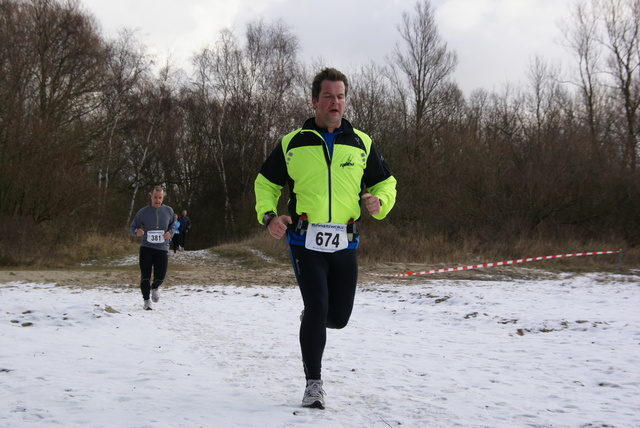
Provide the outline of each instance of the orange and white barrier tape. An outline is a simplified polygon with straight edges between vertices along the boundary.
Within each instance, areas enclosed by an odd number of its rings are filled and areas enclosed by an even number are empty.
[[[449,268],[437,269],[418,272],[405,271],[405,274],[382,274],[368,273],[371,275],[389,277],[406,277],[411,276],[450,272],[462,271],[487,267],[511,265],[520,263],[553,259],[570,257],[596,255],[615,254],[621,253],[622,249],[615,251],[610,251],[588,252],[566,254],[546,256],[497,262]]]

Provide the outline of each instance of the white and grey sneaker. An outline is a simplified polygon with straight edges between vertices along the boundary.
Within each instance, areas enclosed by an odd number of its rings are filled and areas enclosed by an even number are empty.
[[[325,402],[324,397],[325,393],[323,389],[323,380],[307,380],[307,385],[304,394],[302,402],[303,407],[323,409],[325,408]]]
[[[151,291],[151,297],[153,302],[157,302],[160,300],[160,296],[159,289],[157,288],[153,288]]]
[[[146,299],[148,300],[144,300],[143,310],[152,310],[151,301],[151,300]]]

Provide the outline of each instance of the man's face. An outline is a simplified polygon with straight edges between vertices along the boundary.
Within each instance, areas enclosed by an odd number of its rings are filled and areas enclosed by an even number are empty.
[[[342,117],[345,109],[346,103],[345,84],[341,81],[332,81],[324,80],[321,84],[321,89],[317,100],[312,99],[312,104],[315,110],[316,123],[319,127],[326,128],[331,132],[340,126]]]
[[[164,192],[160,191],[153,191],[151,195],[151,204],[154,208],[158,208],[162,205],[164,196]]]

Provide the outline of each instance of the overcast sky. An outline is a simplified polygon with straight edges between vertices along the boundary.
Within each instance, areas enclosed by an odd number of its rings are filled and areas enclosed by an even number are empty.
[[[114,37],[121,28],[138,29],[138,37],[161,62],[169,56],[174,64],[187,69],[191,56],[205,46],[214,44],[222,28],[233,29],[238,37],[244,36],[247,23],[263,17],[267,24],[281,18],[299,39],[301,60],[309,61],[320,58],[343,71],[373,62],[381,64],[401,40],[398,31],[403,12],[414,13],[415,0],[250,0],[80,0],[85,9],[97,18],[105,37]],[[431,0],[439,32],[451,51],[457,52],[459,62],[454,79],[467,95],[474,89],[500,90],[508,83],[517,85],[525,81],[524,74],[531,59],[538,54],[549,64],[566,66],[567,51],[560,46],[560,20],[570,17],[569,7],[573,0]]]

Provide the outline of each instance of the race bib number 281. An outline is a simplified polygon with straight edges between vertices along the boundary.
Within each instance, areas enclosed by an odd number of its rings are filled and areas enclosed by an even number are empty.
[[[311,250],[323,252],[333,252],[348,248],[348,239],[346,229],[346,225],[329,223],[317,223],[315,224],[309,224],[306,235],[305,242],[305,247]]]

